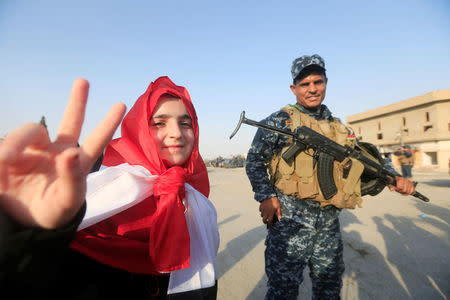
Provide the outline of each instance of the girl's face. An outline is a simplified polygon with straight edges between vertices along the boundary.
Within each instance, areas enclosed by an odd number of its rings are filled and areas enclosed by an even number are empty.
[[[157,145],[160,156],[167,167],[183,165],[189,158],[192,151],[195,139],[192,125],[192,121],[182,101],[176,98],[164,96],[160,98],[152,116],[149,122],[149,126]]]

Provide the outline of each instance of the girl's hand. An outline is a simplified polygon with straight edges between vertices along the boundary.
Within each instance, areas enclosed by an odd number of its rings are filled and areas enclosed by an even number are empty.
[[[85,200],[86,188],[86,177],[95,161],[100,155],[112,137],[125,112],[126,108],[123,103],[116,103],[103,120],[89,136],[81,147],[78,147],[78,141],[83,123],[89,88],[89,83],[83,79],[75,79],[71,94],[59,127],[56,140],[51,142],[45,127],[37,123],[31,123],[25,124],[10,133],[0,145],[0,208],[17,221],[26,226],[37,226],[49,229],[60,227],[70,222],[77,213]]]

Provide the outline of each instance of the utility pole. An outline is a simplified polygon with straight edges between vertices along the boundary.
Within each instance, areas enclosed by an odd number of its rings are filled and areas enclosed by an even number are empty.
[[[403,130],[401,127],[400,130],[397,132],[396,137],[397,135],[396,140],[399,140],[400,147],[403,147],[404,146],[403,135]]]

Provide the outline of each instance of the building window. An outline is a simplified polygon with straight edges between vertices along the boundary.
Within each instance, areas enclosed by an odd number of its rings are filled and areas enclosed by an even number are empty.
[[[403,126],[406,126],[406,119],[404,116],[402,119]]]
[[[358,133],[361,134],[361,127],[358,128]],[[449,124],[449,131],[450,129],[450,122]]]
[[[433,128],[433,126],[431,125],[425,125],[424,128],[424,132],[426,132]]]
[[[377,140],[379,140],[383,139],[383,134],[382,133],[378,133],[377,136]]]
[[[426,122],[429,122],[430,121],[429,112],[426,112],[425,115]]]
[[[382,123],[378,122],[378,130],[381,130],[381,124]]]
[[[436,165],[438,164],[437,157],[437,152],[424,152],[424,158],[423,156],[424,161],[424,165]]]
[[[450,132],[450,123],[448,123],[448,129]]]

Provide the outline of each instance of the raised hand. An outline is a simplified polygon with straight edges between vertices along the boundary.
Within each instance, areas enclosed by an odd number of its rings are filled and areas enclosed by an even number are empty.
[[[78,147],[78,141],[83,123],[89,88],[89,83],[83,79],[75,79],[70,97],[59,128],[56,140],[51,142],[44,126],[38,123],[31,123],[25,124],[10,133],[0,145],[0,208],[21,224],[28,226],[36,226],[51,229],[57,228],[64,225],[73,219],[85,201],[86,187],[86,177],[95,161],[111,139],[125,112],[126,108],[123,103],[116,103],[103,120],[89,136],[81,147]]]

